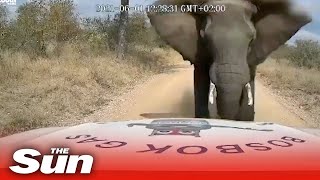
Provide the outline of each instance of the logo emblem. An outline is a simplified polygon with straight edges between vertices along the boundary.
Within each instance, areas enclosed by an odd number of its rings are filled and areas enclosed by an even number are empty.
[[[209,121],[203,120],[155,120],[150,123],[151,124],[139,123],[134,123],[128,124],[129,127],[138,126],[144,126],[149,129],[153,129],[152,134],[151,132],[150,136],[161,135],[176,135],[189,136],[200,137],[200,131],[203,130],[207,130],[213,128],[226,128],[244,130],[258,131],[262,131],[269,132],[274,130],[268,129],[259,129],[247,128],[230,126],[214,125],[210,125]]]

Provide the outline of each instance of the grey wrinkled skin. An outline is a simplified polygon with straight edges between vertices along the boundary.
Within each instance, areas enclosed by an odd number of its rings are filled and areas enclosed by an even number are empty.
[[[254,121],[254,105],[248,105],[248,90],[246,85],[250,84],[252,93],[254,98],[254,83],[257,65],[262,64],[270,53],[271,53],[288,40],[303,26],[311,22],[311,18],[304,12],[300,12],[294,11],[291,2],[287,0],[220,0],[219,3],[226,6],[226,12],[214,13],[197,12],[189,13],[176,12],[170,13],[148,13],[149,20],[164,41],[181,54],[184,59],[190,61],[194,66],[194,84],[195,106],[195,116],[198,118],[207,118],[215,116],[210,114],[208,108],[208,97],[210,81],[215,84],[217,95],[215,102],[217,106],[217,111],[220,118],[225,119],[248,121]],[[217,4],[217,0],[160,0],[154,3],[159,5],[177,5],[179,6],[188,4],[207,5]]]

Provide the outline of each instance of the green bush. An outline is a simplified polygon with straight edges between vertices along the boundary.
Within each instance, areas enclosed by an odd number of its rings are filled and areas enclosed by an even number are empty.
[[[80,18],[75,12],[75,6],[72,0],[34,0],[23,4],[18,7],[16,13],[16,18],[9,20],[8,10],[4,7],[0,5],[0,58],[2,53],[8,51],[13,52],[21,52],[28,55],[31,59],[35,60],[39,57],[60,57],[65,44],[70,44],[79,45],[91,49],[83,52],[86,56],[87,54],[99,56],[108,51],[115,51],[117,46],[119,29],[119,14],[112,15],[108,15],[104,17],[94,17]],[[126,32],[126,39],[127,41],[126,48],[131,48],[135,46],[143,46],[149,49],[156,47],[165,47],[165,43],[161,39],[152,27],[147,25],[147,17],[145,13],[132,13],[129,16]]]
[[[94,49],[98,49],[103,50],[107,48],[109,50],[115,50],[117,45],[118,40],[119,24],[119,14],[117,14],[113,17],[109,16],[103,18],[99,17],[99,18],[93,17],[95,18],[86,18],[82,19],[82,25],[86,31],[83,35],[84,39],[89,39],[89,43]],[[142,45],[150,47],[164,47],[165,43],[161,39],[152,27],[148,27],[146,21],[147,23],[147,16],[143,13],[134,13],[129,15],[129,22],[127,25],[127,30],[126,37],[129,48],[132,45]]]
[[[294,46],[285,44],[279,48],[271,54],[271,58],[274,58],[279,60],[281,59],[285,59],[289,60],[290,63],[298,67],[314,68],[319,69],[320,67],[320,46],[319,42],[311,40],[297,40]]]
[[[7,8],[4,6],[0,5],[0,48],[1,50],[4,46],[4,43],[3,43],[5,35],[6,35],[7,31],[8,21],[7,22],[8,16]]]
[[[320,46],[319,42],[311,40],[298,40],[296,41],[296,45],[292,50],[292,52],[288,55],[288,59],[295,65],[300,66],[298,67],[316,68],[320,68]]]
[[[68,41],[76,37],[79,33],[80,29],[76,14],[74,12],[74,5],[72,0],[34,0],[34,1],[22,4],[18,8],[16,12],[17,15],[15,19],[10,20],[2,31],[4,32],[1,41],[1,50],[9,50],[14,52],[23,51],[32,57],[45,56],[47,45],[53,41],[57,43]],[[5,13],[0,13],[0,20],[3,15]]]

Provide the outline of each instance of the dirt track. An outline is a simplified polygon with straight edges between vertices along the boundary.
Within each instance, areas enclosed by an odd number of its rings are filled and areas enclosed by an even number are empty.
[[[98,121],[119,120],[127,120],[149,118],[182,117],[194,117],[193,102],[193,67],[187,64],[181,64],[159,75],[155,76],[136,86],[131,88],[127,93],[117,98],[108,105],[85,119],[85,121]],[[307,127],[306,123],[296,115],[285,108],[275,95],[273,95],[271,91],[262,85],[261,82],[257,81],[256,86],[257,91],[256,94],[256,121],[273,122],[289,126],[300,127]]]

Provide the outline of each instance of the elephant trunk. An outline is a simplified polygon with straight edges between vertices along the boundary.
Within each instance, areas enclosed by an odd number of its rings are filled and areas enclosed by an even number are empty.
[[[239,84],[220,84],[216,86],[218,94],[216,101],[217,101],[217,107],[218,113],[221,118],[226,119],[234,120],[239,112],[240,107],[240,103],[242,92],[243,86]]]

